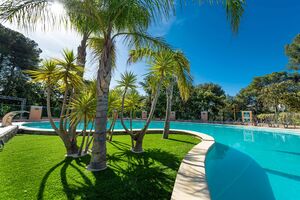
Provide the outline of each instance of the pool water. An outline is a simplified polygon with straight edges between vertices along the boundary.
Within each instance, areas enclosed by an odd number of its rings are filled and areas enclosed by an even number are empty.
[[[213,200],[270,200],[274,199],[283,200],[300,200],[300,136],[288,130],[274,130],[245,127],[194,123],[172,122],[170,128],[177,129],[182,129],[196,131],[208,134],[215,138],[216,143],[208,153],[206,161],[206,170],[209,189]],[[49,122],[39,122],[37,123],[30,123],[23,125],[35,128],[51,128]],[[153,121],[149,128],[163,128],[163,122]],[[142,128],[145,122],[143,121],[134,121],[134,128]],[[121,124],[117,122],[115,129],[122,129]],[[83,127],[80,124],[79,128]]]

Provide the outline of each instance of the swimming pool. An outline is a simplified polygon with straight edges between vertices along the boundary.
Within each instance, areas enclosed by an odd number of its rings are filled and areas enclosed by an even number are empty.
[[[182,129],[196,131],[208,134],[215,138],[216,143],[207,155],[206,164],[206,173],[210,192],[213,200],[270,200],[274,199],[283,200],[295,200],[300,199],[300,136],[289,130],[280,130],[221,125],[177,122],[171,122],[171,128],[176,129]],[[47,129],[51,129],[49,122],[39,122],[37,123],[29,123],[22,125],[27,127]],[[149,128],[163,128],[163,122],[153,121]],[[134,128],[142,128],[145,121],[134,121]],[[121,124],[117,122],[115,129],[122,129]]]

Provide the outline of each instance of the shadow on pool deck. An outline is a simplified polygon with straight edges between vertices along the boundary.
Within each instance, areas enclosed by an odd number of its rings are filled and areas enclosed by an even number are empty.
[[[275,200],[275,199],[269,180],[265,170],[249,156],[239,151],[217,142],[208,154],[206,162],[206,169],[209,189],[211,194],[212,200],[271,200]]]
[[[175,177],[171,177],[166,171],[171,169],[177,171],[181,162],[175,155],[159,149],[148,149],[142,154],[134,154],[130,151],[129,151],[127,146],[119,142],[114,142],[114,146],[118,146],[121,151],[116,152],[111,155],[108,155],[109,165],[108,169],[100,172],[87,172],[84,167],[89,163],[90,156],[75,159],[67,158],[53,166],[44,176],[40,184],[39,193],[38,191],[37,199],[41,200],[44,196],[47,181],[50,176],[56,169],[60,169],[61,184],[68,200],[74,199],[80,197],[83,199],[170,199]],[[80,177],[81,182],[69,183],[70,179],[74,174],[68,174],[70,168],[75,169],[75,175]],[[163,166],[158,166],[156,162],[160,162]],[[92,173],[94,178],[88,177]],[[128,164],[124,167],[124,162]],[[126,147],[126,150],[122,150]]]

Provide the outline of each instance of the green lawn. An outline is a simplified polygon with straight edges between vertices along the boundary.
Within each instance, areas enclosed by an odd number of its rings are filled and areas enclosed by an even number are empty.
[[[6,200],[11,199],[103,199],[136,199],[140,200],[149,199],[170,199],[172,189],[180,163],[185,154],[196,144],[199,142],[199,139],[186,135],[171,135],[169,140],[162,140],[160,135],[149,135],[145,136],[144,145],[145,153],[141,154],[133,154],[129,149],[130,140],[129,136],[115,136],[113,142],[107,144],[108,152],[108,160],[109,168],[104,171],[92,173],[84,169],[90,160],[89,156],[77,159],[65,158],[64,155],[65,151],[60,139],[56,136],[20,135],[14,137],[5,147],[0,153],[0,199]]]

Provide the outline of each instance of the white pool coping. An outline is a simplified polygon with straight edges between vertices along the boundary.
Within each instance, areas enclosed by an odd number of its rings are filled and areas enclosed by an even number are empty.
[[[249,125],[238,125],[222,124],[206,123],[192,122],[188,122],[174,121],[178,123],[182,123],[191,124],[189,123],[196,124],[201,124],[213,126],[220,126],[234,128],[239,129],[243,129],[251,131],[253,130],[256,131],[261,131],[277,133],[285,134],[300,135],[300,129],[289,129],[285,128],[269,127],[261,127]],[[48,129],[36,128],[24,126],[23,125],[27,123],[38,123],[36,122],[14,122],[13,125],[18,125],[21,130],[31,131],[52,132],[53,132],[53,129]],[[119,129],[115,131],[122,131],[122,129]],[[77,131],[82,131],[78,129]],[[44,122],[48,122],[46,121],[41,121]],[[134,130],[138,130],[140,129],[136,129]]]
[[[179,132],[192,135],[201,138],[201,142],[192,148],[185,157],[182,161],[176,177],[175,183],[172,194],[171,199],[174,200],[210,200],[210,194],[206,178],[205,163],[206,156],[209,150],[213,145],[215,143],[214,138],[208,135],[201,133],[193,131],[179,130],[171,130],[177,132]]]

